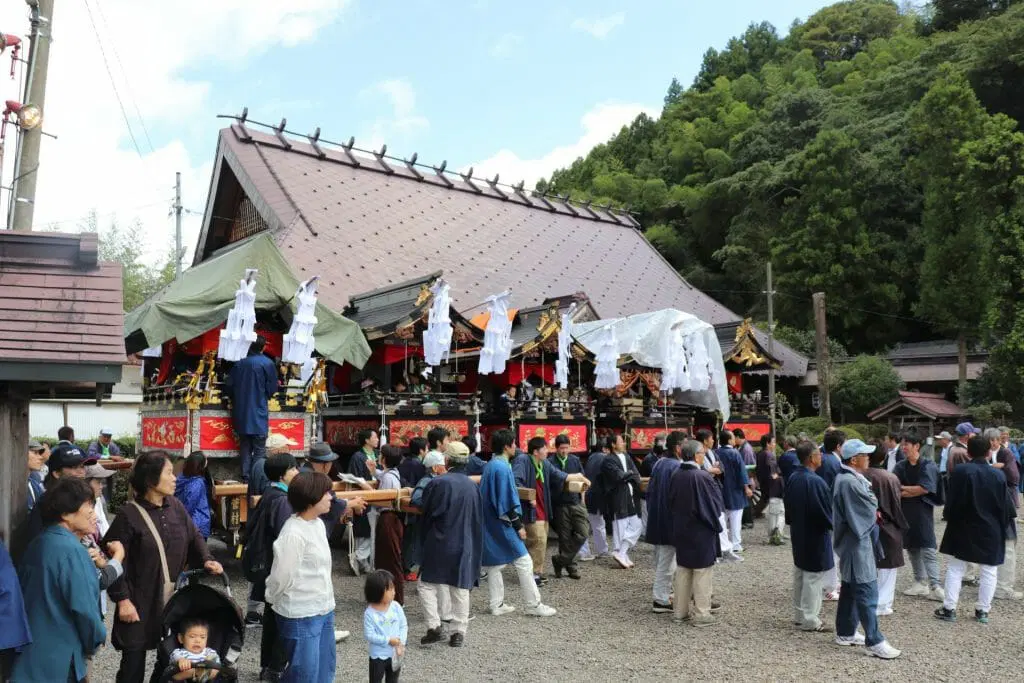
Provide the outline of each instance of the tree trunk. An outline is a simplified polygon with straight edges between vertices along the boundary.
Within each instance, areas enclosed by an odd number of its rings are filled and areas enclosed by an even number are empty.
[[[967,379],[967,343],[965,333],[961,332],[958,337],[958,404],[962,409],[967,407],[966,395]]]

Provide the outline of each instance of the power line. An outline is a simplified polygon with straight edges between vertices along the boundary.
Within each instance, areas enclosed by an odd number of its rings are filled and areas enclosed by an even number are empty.
[[[107,43],[108,42],[123,76],[127,93],[132,102],[136,115],[141,126],[148,146],[151,152],[155,152],[147,127],[139,109],[136,98],[135,98],[126,72],[121,61],[113,39],[114,32],[110,30],[110,26],[105,17],[99,0],[94,0],[97,11],[108,35]]]
[[[125,108],[119,92],[103,46],[103,42],[98,31],[92,12],[89,1],[85,0],[84,4],[96,38],[96,42],[99,48],[107,73],[124,121],[134,148],[141,160],[145,159],[144,158],[134,134]]]

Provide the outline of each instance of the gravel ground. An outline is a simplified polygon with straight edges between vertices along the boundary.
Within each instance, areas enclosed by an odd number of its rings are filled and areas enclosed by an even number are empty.
[[[961,595],[960,622],[948,625],[931,616],[938,603],[899,594],[913,582],[909,564],[900,570],[894,616],[880,618],[882,632],[904,655],[889,663],[867,656],[862,648],[838,648],[827,635],[801,633],[791,625],[791,555],[788,547],[777,548],[766,545],[766,526],[760,519],[755,529],[744,531],[745,563],[717,568],[714,577],[714,595],[723,605],[717,626],[700,630],[672,623],[671,615],[654,615],[651,610],[652,555],[650,546],[641,543],[634,554],[636,569],[624,571],[605,559],[582,564],[583,580],[553,579],[542,591],[543,600],[560,611],[550,619],[529,618],[518,612],[498,619],[487,614],[486,589],[472,591],[472,610],[477,617],[470,624],[464,649],[451,649],[444,642],[425,650],[418,643],[426,628],[415,589],[408,590],[405,609],[410,625],[409,647],[401,676],[406,681],[488,681],[522,677],[537,681],[637,681],[673,678],[697,679],[798,680],[824,679],[867,681],[929,679],[939,681],[981,680],[1019,670],[1024,646],[1024,604],[996,600],[988,626],[975,623],[972,618],[977,589],[966,586]],[[339,560],[335,562],[336,627],[352,631],[352,638],[338,646],[337,681],[366,678],[366,646],[362,638],[362,584]],[[259,629],[248,629],[241,665],[241,681],[257,681]],[[234,599],[244,605],[247,590],[238,565],[219,542],[211,544],[233,578]],[[96,655],[92,681],[113,681],[119,655],[109,647]],[[506,571],[507,602],[523,607],[513,573]],[[835,603],[825,603],[825,619],[834,624]]]

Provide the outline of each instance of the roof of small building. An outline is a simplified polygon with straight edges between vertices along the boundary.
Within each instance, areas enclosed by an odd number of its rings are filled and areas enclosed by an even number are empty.
[[[79,234],[0,231],[0,380],[67,383],[82,382],[112,383],[120,380],[122,366],[127,362],[123,338],[122,278],[120,264],[99,261],[97,235],[93,233]]]
[[[869,413],[868,418],[873,421],[881,418],[900,408],[906,408],[934,420],[945,418],[958,418],[967,416],[968,412],[948,400],[942,394],[900,390],[898,397]]]

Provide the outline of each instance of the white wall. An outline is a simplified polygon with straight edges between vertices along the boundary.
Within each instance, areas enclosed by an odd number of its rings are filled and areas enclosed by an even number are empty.
[[[128,436],[134,437],[138,436],[140,398],[135,396],[124,396],[114,395],[97,408],[94,400],[74,401],[45,401],[39,400],[31,402],[29,414],[31,436],[56,438],[57,430],[65,424],[64,410],[66,405],[67,413],[67,423],[75,429],[76,440],[96,439],[101,428],[107,427],[111,429],[115,437]]]

